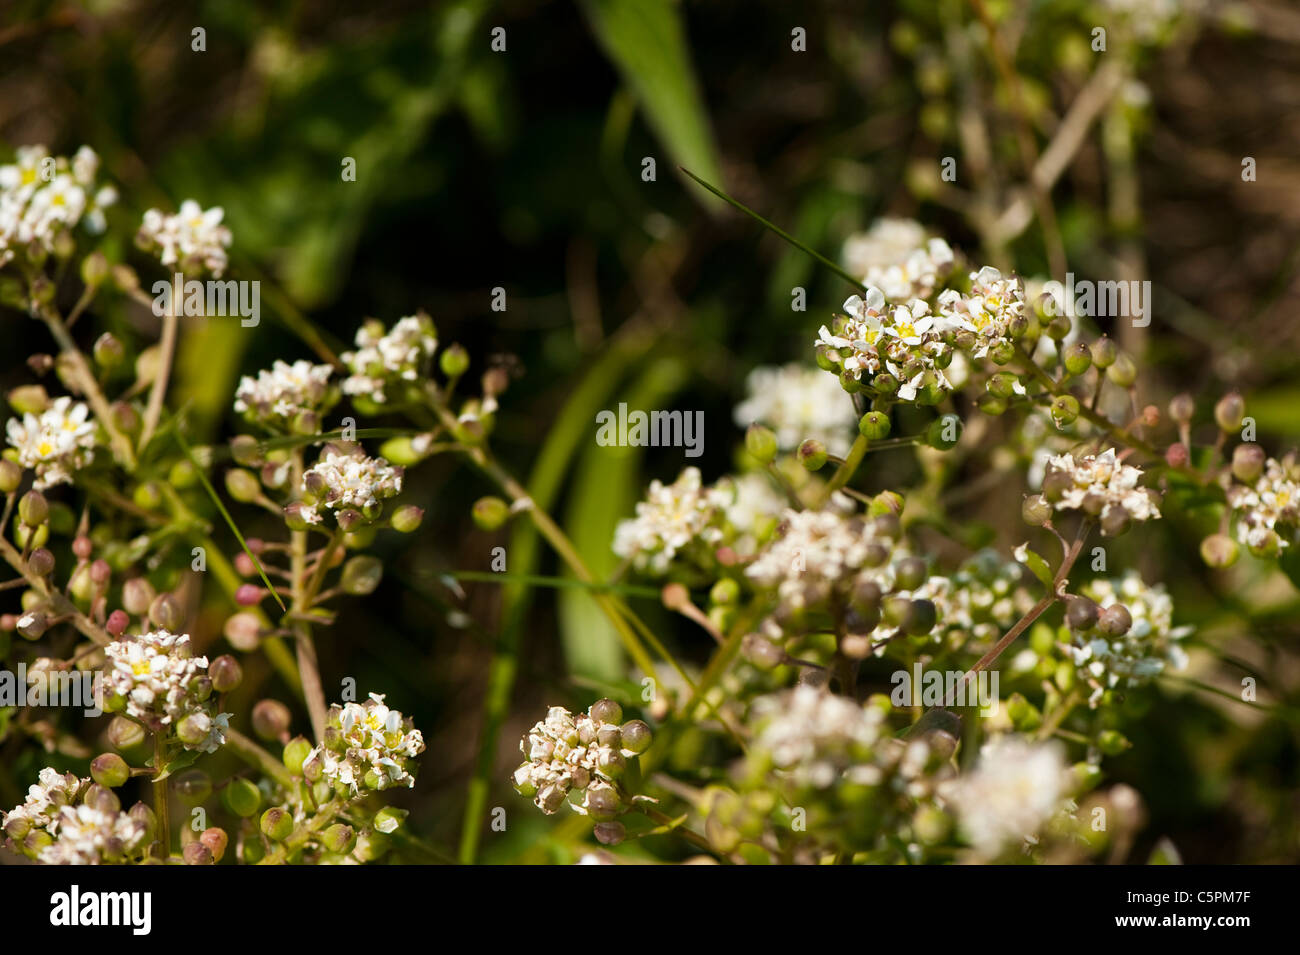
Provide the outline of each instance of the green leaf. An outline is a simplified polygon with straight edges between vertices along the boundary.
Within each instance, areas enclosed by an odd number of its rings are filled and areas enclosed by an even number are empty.
[[[664,145],[675,163],[693,168],[712,181],[721,181],[721,170],[707,116],[690,60],[683,24],[675,5],[667,0],[582,0],[581,5],[595,36],[637,98],[649,125]]]
[[[642,449],[603,447],[590,440],[579,464],[565,516],[565,531],[597,580],[608,579],[620,563],[611,546],[616,525],[631,512],[640,492]],[[616,681],[625,675],[625,655],[620,638],[607,616],[587,592],[571,588],[558,595],[558,614],[566,659],[572,674],[605,681]],[[630,410],[659,408],[684,383],[688,371],[676,358],[664,358],[652,364],[631,390],[610,397],[609,404],[626,401]]]
[[[1043,557],[1024,545],[1016,553],[1016,560],[1025,565],[1049,590],[1053,590],[1054,576],[1049,565]],[[1024,557],[1019,556],[1020,550],[1024,551]]]
[[[152,778],[156,782],[161,781],[173,774],[192,765],[203,753],[199,750],[183,750],[181,753],[167,763],[160,774]]]

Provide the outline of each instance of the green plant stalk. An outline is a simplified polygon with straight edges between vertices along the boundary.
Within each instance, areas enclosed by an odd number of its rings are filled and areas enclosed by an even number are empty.
[[[313,737],[317,743],[323,743],[327,712],[317,653],[310,624],[303,617],[309,610],[312,585],[307,578],[307,534],[305,530],[291,531],[291,571],[292,593],[290,614],[295,615],[293,626],[298,672],[313,731]],[[337,529],[319,560],[316,572],[311,579],[318,586],[317,577],[323,578],[323,570],[342,534]],[[293,454],[291,479],[295,487],[301,486],[303,461],[301,449],[296,449]]]
[[[170,856],[169,785],[167,778],[153,780],[154,810],[158,825],[159,839],[158,857],[165,860]],[[165,767],[165,754],[164,739],[161,731],[154,731],[154,776],[161,774]]]

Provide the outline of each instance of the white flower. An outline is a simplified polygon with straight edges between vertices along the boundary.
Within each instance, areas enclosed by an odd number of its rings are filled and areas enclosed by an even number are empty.
[[[214,714],[209,699],[211,688],[205,679],[208,663],[206,656],[192,657],[189,635],[160,630],[116,641],[106,648],[107,666],[105,681],[109,692],[126,699],[126,713],[154,729],[174,727],[188,716],[195,716],[194,726],[207,729],[206,738],[196,744],[184,743],[186,748],[212,752],[224,743],[228,714]]]
[[[209,272],[216,277],[221,277],[228,264],[227,249],[233,241],[231,230],[222,224],[224,212],[220,206],[204,210],[195,200],[187,199],[181,205],[178,213],[169,216],[158,209],[149,209],[144,215],[137,239],[145,248],[158,254],[161,264],[165,266],[175,265],[183,272]]]
[[[342,392],[351,395],[363,395],[380,404],[387,400],[385,389],[396,382],[413,382],[418,380],[426,363],[435,353],[437,346],[436,334],[432,321],[425,315],[403,317],[386,333],[381,323],[374,321],[364,323],[355,336],[356,349],[340,356],[352,374],[343,381]]]
[[[65,774],[47,766],[38,773],[38,782],[30,786],[24,804],[5,814],[0,821],[7,835],[17,843],[21,843],[29,831],[36,829],[48,829],[55,824],[60,809],[72,803],[83,784],[89,784],[89,780],[79,778],[71,773]]]
[[[786,498],[778,492],[768,474],[755,471],[751,471],[727,480],[734,492],[732,501],[725,509],[726,520],[736,536],[728,542],[737,554],[743,557],[753,554],[776,526],[781,516],[788,506]],[[722,487],[724,482],[720,481],[718,486]]]
[[[975,769],[940,786],[941,797],[956,811],[962,831],[982,859],[993,860],[1009,847],[1034,839],[1043,825],[1066,804],[1068,779],[1062,748],[1057,742],[1031,743],[1017,737],[1000,736],[984,744]]]
[[[355,509],[370,517],[382,500],[396,496],[402,489],[404,468],[389,465],[382,457],[371,458],[359,453],[349,454],[328,449],[316,464],[304,473],[303,488],[309,502],[304,504],[300,513],[310,523],[321,523],[322,517],[321,510]]]
[[[314,365],[304,360],[295,361],[292,365],[277,359],[271,369],[260,371],[256,379],[243,375],[236,392],[235,410],[251,420],[280,427],[288,426],[299,413],[325,411],[331,403],[328,382],[333,370],[329,364]]]
[[[889,299],[928,298],[953,265],[954,258],[951,248],[941,238],[926,239],[924,228],[913,220],[883,218],[876,221],[867,233],[852,236],[846,241],[842,256],[847,269],[855,275],[863,276],[863,284],[879,287]]]
[[[851,767],[869,762],[875,747],[890,738],[883,711],[875,707],[864,707],[847,698],[809,686],[799,686],[792,690],[757,698],[751,708],[751,720],[758,728],[753,743],[753,748],[766,754],[775,768],[788,776],[797,788],[825,789],[835,784]]]
[[[1300,485],[1284,465],[1275,459],[1267,458],[1259,478],[1251,485],[1235,484],[1227,490],[1228,500],[1237,515],[1237,532],[1242,543],[1254,547],[1262,546],[1279,524],[1294,525],[1300,522]],[[1290,546],[1289,534],[1278,534],[1279,546],[1283,548]]]
[[[1104,520],[1115,508],[1121,508],[1133,521],[1144,521],[1161,517],[1153,494],[1138,486],[1142,473],[1140,469],[1120,463],[1113,448],[1100,454],[1075,457],[1070,454],[1049,457],[1043,486],[1056,511],[1082,509]]]
[[[665,485],[657,479],[651,483],[646,499],[636,505],[635,517],[621,521],[615,531],[613,550],[620,557],[633,559],[638,567],[656,574],[664,573],[678,552],[697,539],[707,543],[717,543],[724,534],[719,526],[724,510],[735,498],[729,488],[704,488],[698,468],[687,467],[673,484]]]
[[[525,760],[512,774],[513,785],[520,794],[532,797],[535,805],[546,814],[553,814],[568,799],[571,809],[585,815],[592,812],[593,796],[601,805],[600,815],[615,815],[621,806],[621,799],[611,782],[621,775],[627,759],[635,757],[640,750],[624,749],[620,724],[621,709],[606,700],[575,716],[562,706],[550,707],[544,720],[537,722],[519,744]],[[611,720],[604,719],[597,707],[602,707]]]
[[[372,693],[364,703],[351,702],[331,707],[327,724],[330,729],[324,744],[316,747],[304,761],[304,773],[313,779],[323,778],[332,785],[344,787],[351,795],[357,795],[362,787],[381,790],[398,786],[414,787],[414,779],[409,761],[423,752],[425,746],[422,734],[414,728],[411,720],[385,704],[383,695]]]
[[[756,421],[774,429],[780,449],[788,451],[795,449],[806,439],[816,439],[824,444],[829,453],[842,457],[847,454],[856,428],[857,416],[851,400],[835,380],[816,367],[793,363],[781,367],[761,366],[750,372],[746,382],[747,398],[735,408],[734,420],[743,429]]]
[[[8,421],[6,431],[9,444],[17,448],[19,465],[34,470],[36,475],[34,486],[39,491],[61,483],[71,483],[73,473],[89,464],[92,458],[95,441],[95,425],[89,418],[88,406],[63,395],[54,400],[49,407],[38,415],[26,413],[21,420],[14,418]]]
[[[1071,659],[1094,689],[1088,702],[1094,707],[1099,703],[1106,689],[1118,686],[1138,686],[1149,682],[1167,669],[1181,670],[1187,666],[1187,657],[1179,641],[1194,631],[1191,626],[1173,627],[1173,602],[1162,584],[1146,585],[1136,571],[1131,570],[1118,580],[1094,580],[1083,586],[1080,592],[1103,609],[1120,604],[1128,611],[1133,623],[1126,633],[1115,637],[1096,628],[1072,633]]]
[[[83,222],[91,231],[103,231],[103,208],[116,202],[116,191],[107,186],[94,189],[99,160],[93,151],[83,146],[72,159],[51,156],[44,146],[19,147],[15,163],[0,166],[0,266],[6,265],[20,248],[35,242],[48,252],[53,251],[56,238]]]
[[[1024,314],[1025,298],[1023,282],[1016,276],[1003,277],[999,270],[987,266],[970,275],[971,289],[967,296],[951,289],[941,292],[937,300],[942,329],[962,330],[976,334],[976,344],[971,353],[977,358],[984,357],[995,344],[1014,342],[1011,333],[1012,323]]]
[[[139,851],[144,845],[149,831],[143,822],[117,809],[104,809],[84,804],[73,807],[65,806],[58,811],[57,824],[52,830],[56,841],[40,852],[39,861],[45,864],[62,865],[92,865],[108,862],[120,862]]]

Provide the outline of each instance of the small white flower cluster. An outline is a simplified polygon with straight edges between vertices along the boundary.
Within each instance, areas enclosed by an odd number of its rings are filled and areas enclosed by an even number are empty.
[[[943,634],[960,631],[979,639],[991,639],[1001,634],[1032,606],[1033,600],[1021,585],[1022,571],[1016,561],[1003,561],[993,550],[979,552],[950,576],[933,575],[909,595],[915,599],[928,599],[936,605],[938,625],[934,635],[937,641]]]
[[[143,821],[117,808],[102,808],[86,804],[61,807],[54,825],[48,830],[56,840],[39,854],[39,862],[52,865],[90,865],[119,862],[139,852],[149,838],[149,828]]]
[[[24,804],[5,814],[0,822],[5,832],[16,843],[21,843],[31,830],[48,830],[56,821],[61,808],[72,804],[83,785],[89,785],[90,780],[82,779],[71,773],[65,774],[47,766],[38,773],[38,782],[30,786]]]
[[[318,462],[304,473],[303,486],[307,499],[301,509],[301,515],[308,523],[317,524],[323,521],[322,509],[334,510],[355,509],[370,517],[383,500],[400,494],[403,484],[404,468],[392,466],[382,457],[368,457],[361,453],[342,453],[328,449]],[[318,492],[312,490],[313,484],[321,488]]]
[[[677,553],[696,540],[715,545],[723,538],[723,530],[719,525],[727,506],[734,501],[734,493],[728,488],[703,486],[700,471],[694,467],[685,468],[676,481],[668,486],[657,480],[651,483],[645,500],[636,504],[635,517],[621,521],[615,531],[613,550],[619,557],[632,559],[639,569],[656,574],[664,574]]]
[[[90,865],[105,862],[121,862],[145,849],[151,829],[143,820],[121,811],[120,805],[111,793],[103,792],[98,806],[76,803],[78,795],[87,791],[92,781],[48,767],[40,771],[37,783],[30,786],[24,804],[3,815],[3,830],[18,850],[44,864]]]
[[[854,295],[844,302],[845,317],[837,321],[834,334],[826,325],[821,327],[816,344],[825,348],[825,356],[854,380],[873,379],[886,371],[898,381],[897,397],[905,401],[915,400],[923,387],[934,386],[942,392],[951,391],[953,386],[942,370],[952,358],[952,350],[943,340],[941,327],[935,320],[926,301],[918,299],[890,308],[879,287],[866,287],[862,296]]]
[[[777,491],[769,475],[758,471],[748,471],[738,476],[717,482],[719,490],[730,485],[732,498],[725,510],[726,522],[734,534],[727,542],[740,557],[752,556],[770,536],[789,504],[788,500]]]
[[[894,554],[895,542],[876,533],[873,523],[852,514],[852,500],[838,493],[826,509],[797,511],[788,508],[783,514],[780,534],[746,569],[746,575],[760,587],[775,588],[782,602],[799,607],[823,601],[833,589],[842,589],[858,580],[872,580],[886,592],[893,586],[893,577],[888,558]]]
[[[1025,296],[1023,282],[1017,276],[1003,277],[998,269],[987,266],[970,274],[971,288],[966,296],[952,289],[942,291],[938,297],[938,310],[946,328],[971,332],[976,335],[976,343],[970,354],[976,358],[983,358],[992,347],[1001,343],[1012,344],[1011,324],[1025,314]]]
[[[1081,588],[1082,595],[1092,600],[1103,610],[1119,604],[1128,611],[1133,623],[1123,635],[1110,635],[1096,628],[1072,633],[1071,657],[1094,688],[1088,702],[1094,707],[1099,703],[1105,690],[1121,685],[1138,686],[1148,682],[1168,669],[1181,670],[1187,666],[1187,656],[1179,642],[1194,630],[1191,626],[1173,627],[1173,602],[1162,584],[1146,585],[1136,571],[1129,570],[1120,580],[1092,580]]]
[[[384,695],[372,693],[365,703],[333,704],[328,716],[326,739],[310,753],[304,763],[304,774],[310,779],[324,779],[334,787],[346,789],[350,795],[356,796],[362,788],[380,790],[401,786],[411,788],[415,784],[410,760],[422,753],[425,747],[423,736],[402,713],[384,704]]]
[[[95,187],[100,157],[85,145],[71,158],[51,156],[46,148],[38,145],[18,148],[15,163],[0,166],[0,268],[24,248],[34,242],[47,252],[53,252],[57,238],[83,221],[91,232],[101,232],[105,226],[103,209],[117,202],[117,192],[110,186]]]
[[[621,708],[611,701],[603,700],[590,707],[587,713],[575,715],[562,706],[549,707],[545,720],[538,722],[520,742],[520,749],[526,759],[513,773],[512,781],[517,792],[533,799],[535,805],[548,815],[556,812],[567,799],[571,808],[580,814],[613,817],[622,807],[622,800],[614,783],[624,772],[627,760],[641,753],[649,743],[648,727],[636,720],[620,726]],[[635,743],[623,735],[634,726],[642,733]]]
[[[836,382],[816,367],[795,363],[782,366],[760,366],[749,373],[746,383],[748,397],[735,408],[734,420],[741,429],[757,422],[772,428],[776,435],[779,448],[786,451],[796,449],[805,439],[815,439],[823,443],[829,453],[842,457],[846,455],[856,432],[857,416],[852,402]]]
[[[1240,542],[1254,549],[1266,548],[1275,539],[1276,548],[1286,548],[1291,543],[1289,534],[1277,534],[1277,528],[1280,523],[1292,527],[1300,523],[1300,485],[1294,473],[1276,459],[1268,458],[1259,477],[1251,485],[1233,484],[1227,492],[1229,503],[1237,514],[1236,529]]]
[[[230,714],[215,714],[210,702],[211,685],[207,677],[208,659],[204,656],[192,656],[189,635],[159,630],[115,641],[106,648],[108,669],[104,676],[106,687],[113,695],[124,699],[127,714],[156,730],[185,723],[183,743],[186,749],[213,752],[224,743]]]
[[[47,409],[39,414],[25,413],[22,419],[10,418],[6,429],[8,442],[17,450],[17,461],[22,467],[34,470],[36,491],[63,483],[71,483],[73,473],[91,462],[95,441],[95,423],[90,419],[88,406],[63,395],[53,401]]]
[[[876,746],[891,739],[884,712],[873,706],[863,707],[847,698],[807,685],[757,698],[751,706],[750,720],[756,729],[752,749],[760,753],[798,789],[827,789],[845,777],[869,785],[876,785],[884,776],[872,760]]]
[[[231,230],[222,224],[224,212],[220,206],[204,210],[193,198],[183,201],[177,213],[170,216],[155,208],[146,211],[137,235],[137,243],[146,250],[158,254],[161,265],[174,266],[184,273],[199,273],[208,272],[217,278],[223,274],[228,264],[227,249],[233,241]]]
[[[342,384],[342,391],[349,395],[362,395],[377,403],[384,403],[387,399],[385,389],[393,383],[418,381],[426,363],[434,354],[438,345],[433,322],[425,315],[402,317],[388,332],[379,321],[365,321],[355,336],[356,350],[344,353],[341,357],[351,373]]]
[[[928,298],[941,283],[954,263],[953,251],[943,239],[927,238],[923,226],[911,219],[883,218],[876,221],[866,233],[852,236],[845,242],[842,257],[846,267],[852,274],[863,277],[863,285],[878,286],[890,300],[906,300],[914,298]]]
[[[1106,522],[1117,508],[1131,520],[1144,521],[1160,517],[1154,493],[1138,486],[1143,473],[1140,469],[1120,463],[1113,448],[1100,454],[1075,457],[1069,453],[1048,458],[1044,480],[1044,495],[1057,511],[1082,509]]]
[[[1068,808],[1069,778],[1061,745],[1055,742],[1032,743],[1015,736],[1000,736],[983,745],[975,769],[941,785],[939,791],[942,800],[956,812],[962,832],[982,860],[994,860],[1009,848],[1035,842],[1038,832],[1057,812]]]
[[[237,388],[234,409],[251,421],[278,427],[287,427],[299,413],[327,410],[332,403],[329,384],[333,368],[327,364],[315,365],[305,360],[297,360],[292,365],[277,359],[270,370],[261,370],[255,378],[243,375]]]

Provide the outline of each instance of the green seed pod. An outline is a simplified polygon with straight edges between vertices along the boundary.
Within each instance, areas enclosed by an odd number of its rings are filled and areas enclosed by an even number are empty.
[[[393,514],[390,520],[392,528],[401,533],[413,533],[421,526],[424,514],[424,509],[413,505],[406,505],[397,509]]]
[[[1099,610],[1095,602],[1085,597],[1076,596],[1067,598],[1066,621],[1072,631],[1087,631],[1097,624]]]
[[[467,371],[470,363],[470,358],[466,348],[454,342],[441,353],[439,361],[443,374],[450,378],[458,377]]]
[[[1022,516],[1025,522],[1032,526],[1042,526],[1051,518],[1052,512],[1051,505],[1042,494],[1026,496],[1022,504]]]
[[[292,775],[298,776],[303,774],[303,764],[314,748],[310,742],[299,735],[285,745],[282,755],[282,762]]]
[[[1244,401],[1239,393],[1231,392],[1219,400],[1214,409],[1215,422],[1223,432],[1234,432],[1241,429],[1245,411]]]
[[[987,392],[997,397],[1005,399],[1011,398],[1015,393],[1016,387],[1019,383],[1019,377],[1013,372],[999,372],[990,377],[986,385]]]
[[[870,411],[863,415],[859,422],[859,430],[863,437],[871,441],[883,440],[889,436],[891,427],[888,415],[878,411]]]
[[[1127,633],[1132,625],[1132,617],[1127,608],[1120,604],[1114,604],[1099,611],[1097,627],[1104,633],[1111,636],[1121,636]]]
[[[291,814],[281,807],[271,807],[262,814],[260,821],[261,832],[270,840],[279,842],[285,840],[292,833],[294,826]]]
[[[1114,364],[1118,357],[1118,349],[1113,340],[1103,335],[1091,345],[1091,355],[1093,363],[1103,370],[1107,369]]]
[[[0,493],[13,494],[21,484],[23,472],[21,468],[13,462],[6,459],[0,459]]]
[[[622,721],[622,710],[620,705],[611,699],[602,699],[591,705],[588,713],[594,721],[609,723],[618,723]]]
[[[1077,376],[1085,373],[1093,363],[1091,349],[1087,343],[1078,341],[1066,348],[1063,355],[1063,363],[1067,372],[1071,375]]]
[[[322,846],[328,851],[340,854],[346,854],[351,852],[357,841],[356,833],[351,826],[341,823],[337,823],[325,829],[320,838]]]
[[[652,732],[647,724],[640,720],[632,720],[623,724],[621,728],[621,739],[623,749],[638,754],[644,752],[652,742]]]
[[[1208,566],[1219,569],[1228,567],[1236,562],[1240,554],[1240,548],[1236,541],[1227,535],[1219,534],[1213,534],[1203,540],[1200,547],[1200,552],[1203,560]]]
[[[275,699],[262,699],[254,705],[251,716],[254,732],[265,741],[277,740],[287,733],[292,721],[292,716],[287,706]]]
[[[106,732],[109,743],[118,750],[125,750],[139,745],[144,741],[145,729],[137,723],[120,716],[112,719]]]
[[[752,423],[746,431],[745,440],[746,451],[760,463],[767,464],[774,460],[778,451],[778,446],[776,436],[772,430],[758,423]]]
[[[915,636],[921,636],[929,634],[937,624],[937,609],[934,603],[927,599],[916,599],[911,601],[904,628],[908,634]]]
[[[47,522],[49,515],[49,506],[45,497],[39,491],[31,490],[26,493],[19,499],[18,512],[21,523],[29,527],[39,527]]]
[[[481,529],[487,531],[494,531],[501,527],[508,519],[510,515],[508,506],[505,501],[500,498],[492,496],[486,496],[477,500],[473,506],[472,515],[475,524]]]
[[[995,365],[1003,366],[1011,362],[1014,358],[1016,354],[1016,348],[1011,342],[1004,340],[999,340],[990,347],[988,353],[989,358]]]
[[[1058,428],[1067,427],[1077,419],[1080,408],[1078,400],[1071,395],[1060,395],[1053,400],[1050,411],[1053,420]]]
[[[917,557],[908,557],[898,562],[895,568],[895,579],[896,585],[899,589],[911,591],[916,589],[924,583],[928,575],[928,568],[924,559]]]
[[[1232,462],[1232,474],[1239,481],[1246,484],[1253,484],[1262,473],[1266,457],[1263,448],[1253,442],[1239,445],[1233,449]]]
[[[259,480],[251,471],[237,468],[227,471],[225,478],[225,484],[227,491],[232,498],[243,503],[250,503],[259,499],[262,493]]]
[[[122,757],[114,753],[104,753],[92,760],[90,766],[91,777],[97,784],[111,789],[124,785],[130,777],[130,768]]]
[[[1136,380],[1137,374],[1137,368],[1132,358],[1124,353],[1120,353],[1113,364],[1106,371],[1107,376],[1111,382],[1120,387],[1125,388],[1132,387]]]
[[[802,465],[810,472],[815,472],[821,469],[826,463],[828,459],[828,453],[824,444],[816,439],[808,439],[801,444],[798,450],[797,455]]]
[[[1108,729],[1101,732],[1097,738],[1097,745],[1103,754],[1109,756],[1117,756],[1132,746],[1131,742],[1122,734],[1115,730]]]
[[[978,396],[976,400],[976,405],[979,410],[984,413],[993,416],[1001,416],[1007,409],[1007,400],[991,393],[987,392]]]
[[[375,591],[382,579],[383,573],[383,562],[371,555],[359,555],[349,559],[344,565],[340,577],[340,586],[344,592],[353,595],[369,595]]]
[[[173,777],[173,789],[182,801],[191,806],[197,805],[205,801],[210,795],[212,791],[212,785],[211,780],[207,773],[199,769],[188,769]]]

